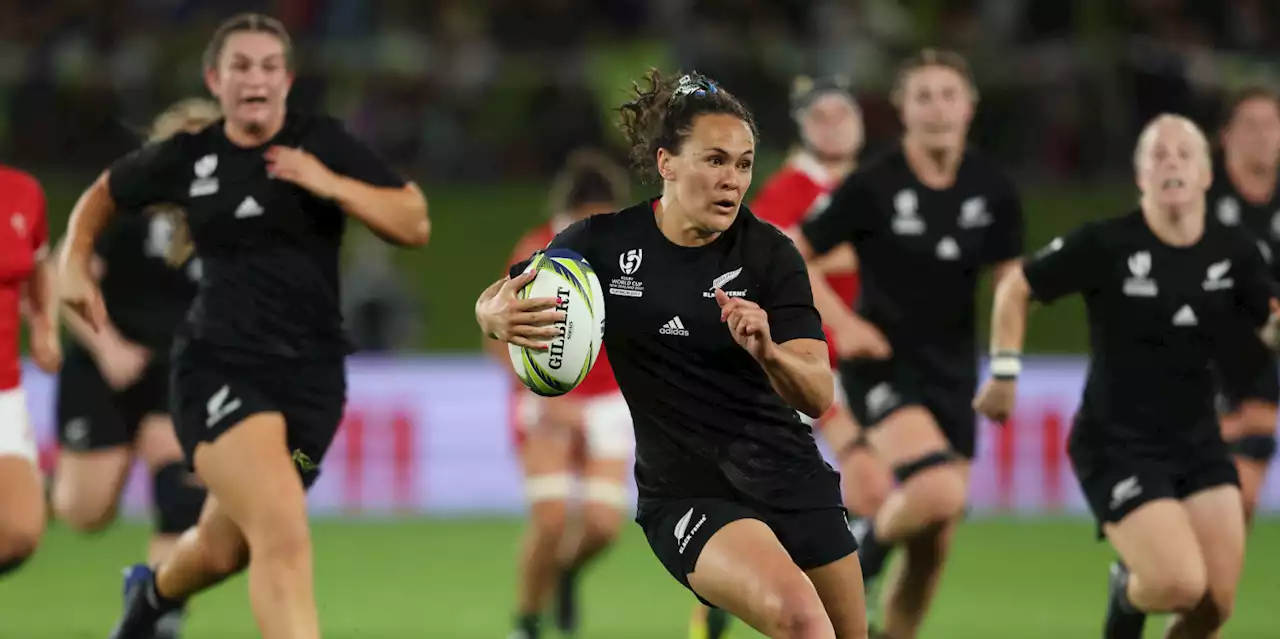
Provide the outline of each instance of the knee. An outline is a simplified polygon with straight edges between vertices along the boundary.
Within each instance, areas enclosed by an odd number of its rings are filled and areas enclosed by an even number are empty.
[[[818,595],[807,579],[798,579],[793,582],[777,589],[768,596],[763,615],[772,631],[769,636],[792,639],[806,638],[832,633],[830,621]],[[827,633],[821,632],[825,628]]]
[[[95,533],[106,529],[116,519],[116,505],[113,499],[93,499],[64,490],[55,490],[51,501],[55,517],[76,531],[87,533]]]
[[[246,532],[249,550],[253,557],[266,557],[291,562],[311,555],[312,543],[307,517],[277,516]]]
[[[602,547],[610,545],[619,535],[622,523],[622,519],[618,510],[609,506],[590,505],[585,509],[584,520],[584,545],[592,547]]]
[[[5,530],[0,530],[0,574],[14,570],[32,556],[36,551],[43,534],[43,526],[38,524],[29,524],[31,525],[12,526]]]
[[[243,539],[220,539],[197,527],[187,531],[184,535],[198,535],[202,559],[206,569],[209,573],[219,575],[230,575],[238,573],[248,564],[249,556],[248,549]]]
[[[1142,583],[1142,588],[1148,592],[1147,596],[1155,605],[1156,609],[1164,611],[1190,612],[1200,606],[1205,599],[1208,588],[1203,568],[1197,570],[1189,567],[1185,569],[1170,571],[1149,577]]]
[[[935,524],[941,524],[962,517],[967,501],[966,480],[959,466],[953,462],[954,457],[949,453],[937,453],[898,467],[895,472],[903,486],[904,492],[926,520]]]

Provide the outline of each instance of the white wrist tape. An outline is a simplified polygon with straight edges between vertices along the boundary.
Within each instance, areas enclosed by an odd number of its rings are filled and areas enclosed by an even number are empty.
[[[1019,354],[1003,353],[999,353],[992,356],[990,363],[990,373],[993,378],[999,380],[1016,380],[1022,371],[1022,364]]]

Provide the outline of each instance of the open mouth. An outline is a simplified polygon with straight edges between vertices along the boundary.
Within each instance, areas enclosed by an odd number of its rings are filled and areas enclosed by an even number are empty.
[[[250,97],[242,98],[241,102],[245,104],[259,105],[263,105],[267,104],[267,98],[264,96],[254,96]]]
[[[1185,187],[1185,181],[1180,178],[1166,178],[1161,184],[1161,190],[1168,190]]]
[[[713,206],[725,212],[733,212],[736,208],[736,202],[729,199],[724,199],[713,202]]]

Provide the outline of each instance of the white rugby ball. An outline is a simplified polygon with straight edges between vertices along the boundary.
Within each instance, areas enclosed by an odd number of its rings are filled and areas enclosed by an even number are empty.
[[[561,299],[558,309],[566,314],[566,319],[554,325],[559,332],[547,349],[531,349],[509,344],[509,354],[514,370],[524,385],[538,395],[552,397],[568,393],[580,384],[594,364],[602,345],[605,317],[603,292],[594,270],[579,254],[562,249],[553,249],[536,255],[524,272],[537,271],[536,278],[517,293],[520,299],[547,297]]]

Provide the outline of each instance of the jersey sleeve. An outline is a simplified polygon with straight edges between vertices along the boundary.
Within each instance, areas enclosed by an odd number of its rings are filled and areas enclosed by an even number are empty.
[[[183,162],[178,144],[180,136],[161,142],[148,144],[115,161],[108,169],[108,189],[118,211],[140,211],[143,207],[157,202],[170,200],[175,197],[175,186],[181,178],[179,170],[189,171],[194,180],[195,175],[190,162]]]
[[[830,202],[824,210],[802,223],[801,232],[816,254],[823,255],[842,243],[850,242],[856,245],[871,232],[868,223],[876,205],[874,195],[860,173],[856,173],[847,179],[833,192]]]
[[[1105,263],[1100,258],[1096,227],[1085,226],[1063,237],[1056,238],[1028,259],[1023,266],[1024,275],[1030,287],[1033,298],[1042,303],[1050,303],[1063,296],[1092,289],[1098,279],[1099,265]]]
[[[1020,196],[1015,186],[1009,180],[1004,180],[1001,193],[992,204],[993,223],[989,235],[983,243],[984,252],[983,259],[984,264],[995,264],[1017,258],[1023,254],[1024,230],[1023,210]]]
[[[1236,289],[1236,306],[1243,314],[1252,327],[1260,327],[1265,323],[1270,313],[1270,300],[1277,295],[1275,280],[1271,276],[1270,268],[1265,257],[1258,246],[1252,242],[1242,241],[1245,248],[1240,259],[1239,277],[1242,281]]]
[[[363,142],[352,135],[340,121],[333,119],[325,129],[323,144],[314,151],[317,156],[331,171],[376,187],[389,188],[401,188],[408,182],[389,165],[384,158]]]
[[[825,341],[820,314],[814,305],[808,271],[801,255],[792,242],[781,235],[767,272],[769,276],[760,300],[760,306],[767,314],[772,340],[779,345],[794,339],[808,338]]]
[[[519,275],[530,263],[534,255],[539,251],[550,251],[556,249],[562,249],[572,251],[590,262],[589,253],[589,243],[592,218],[588,217],[569,226],[556,235],[546,247],[541,247],[520,259],[510,266],[507,274],[513,278]]]

